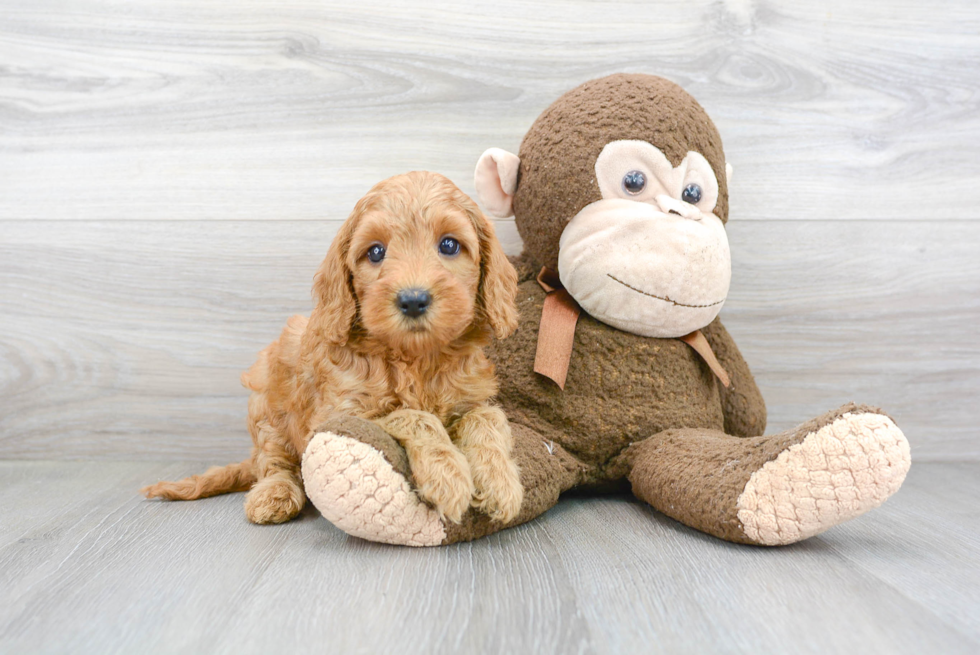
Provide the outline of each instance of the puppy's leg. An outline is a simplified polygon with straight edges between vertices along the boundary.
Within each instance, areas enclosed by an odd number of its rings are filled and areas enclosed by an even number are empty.
[[[465,415],[455,427],[455,442],[470,464],[476,491],[472,504],[496,521],[507,523],[515,519],[519,512],[523,501],[523,490],[518,469],[512,457],[512,452],[514,441],[507,418],[502,410],[496,407],[480,406]]]
[[[469,506],[474,493],[474,484],[469,465],[465,457],[453,444],[441,421],[431,413],[414,410],[398,410],[375,422],[403,446],[407,455],[418,493],[432,504],[441,517],[457,523]]]
[[[254,523],[264,524],[285,522],[295,517],[301,510],[305,502],[305,496],[300,471],[300,456],[285,441],[274,428],[264,421],[260,421],[256,427],[254,457],[257,481],[245,497],[245,509],[248,519]]]

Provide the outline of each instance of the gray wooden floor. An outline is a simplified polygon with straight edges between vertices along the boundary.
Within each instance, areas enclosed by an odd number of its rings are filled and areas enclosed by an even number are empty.
[[[473,543],[421,550],[377,545],[346,536],[310,510],[286,526],[256,527],[245,521],[240,494],[187,503],[168,503],[138,499],[135,490],[145,480],[194,472],[198,464],[11,462],[0,464],[0,652],[129,653],[350,652],[381,653],[646,653],[762,652],[977,653],[980,641],[980,463],[915,465],[904,488],[879,511],[798,545],[776,549],[743,547],[703,536],[626,497],[567,499],[536,522]]]
[[[445,0],[276,0],[5,0],[0,7],[0,653],[39,652],[657,652],[978,652],[980,648],[980,522],[975,500],[980,494],[980,9],[976,0],[646,0],[462,3]],[[141,501],[139,486],[245,457],[245,397],[237,378],[292,313],[309,311],[311,277],[340,222],[373,182],[410,169],[439,170],[472,194],[472,168],[484,148],[516,149],[532,120],[561,93],[587,79],[619,71],[664,74],[692,92],[715,118],[734,172],[731,189],[732,292],[721,316],[755,372],[769,406],[771,430],[784,429],[849,400],[881,405],[896,418],[911,442],[914,466],[904,489],[882,509],[798,546],[773,551],[735,546],[703,537],[626,498],[569,498],[536,523],[472,544],[419,552],[348,540],[312,512],[285,527],[248,526],[237,495],[180,505]],[[497,226],[510,253],[522,249],[512,221]]]

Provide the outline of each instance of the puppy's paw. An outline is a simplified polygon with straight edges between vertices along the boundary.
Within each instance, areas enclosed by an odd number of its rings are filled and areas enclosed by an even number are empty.
[[[303,489],[295,482],[278,478],[265,478],[258,481],[247,494],[245,500],[245,509],[247,517],[251,522],[259,524],[269,524],[282,523],[290,520],[299,514],[305,502],[305,495]]]
[[[501,455],[482,465],[472,464],[476,492],[472,504],[495,521],[508,524],[518,516],[523,502],[523,489],[516,464],[508,457]]]
[[[425,446],[417,453],[410,453],[410,463],[418,494],[425,500],[431,504],[441,517],[454,523],[459,523],[469,506],[475,491],[474,484],[469,464],[460,451],[450,444],[438,444]]]

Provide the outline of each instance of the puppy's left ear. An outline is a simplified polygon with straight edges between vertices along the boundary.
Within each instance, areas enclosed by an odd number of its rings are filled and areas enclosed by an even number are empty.
[[[314,278],[313,295],[315,306],[310,318],[308,330],[328,342],[340,345],[346,344],[357,313],[357,307],[353,290],[352,273],[347,264],[346,260],[355,225],[359,219],[361,211],[360,203],[349,218],[341,227],[330,246],[328,252]]]
[[[483,313],[488,324],[498,339],[507,338],[518,326],[518,317],[515,300],[517,291],[517,273],[505,254],[501,245],[495,234],[493,223],[476,208],[474,220],[477,225],[477,231],[480,236],[481,258],[481,277],[479,297]]]

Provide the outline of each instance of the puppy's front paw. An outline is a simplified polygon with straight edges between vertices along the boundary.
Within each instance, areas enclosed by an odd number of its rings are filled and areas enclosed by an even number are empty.
[[[508,523],[512,521],[518,516],[523,500],[523,489],[516,464],[508,457],[501,456],[481,465],[473,464],[473,472],[476,491],[472,504],[497,522]]]
[[[421,497],[432,505],[442,518],[458,524],[469,506],[475,490],[470,467],[464,456],[451,444],[427,445],[416,453],[410,453],[410,463],[417,490]]]

